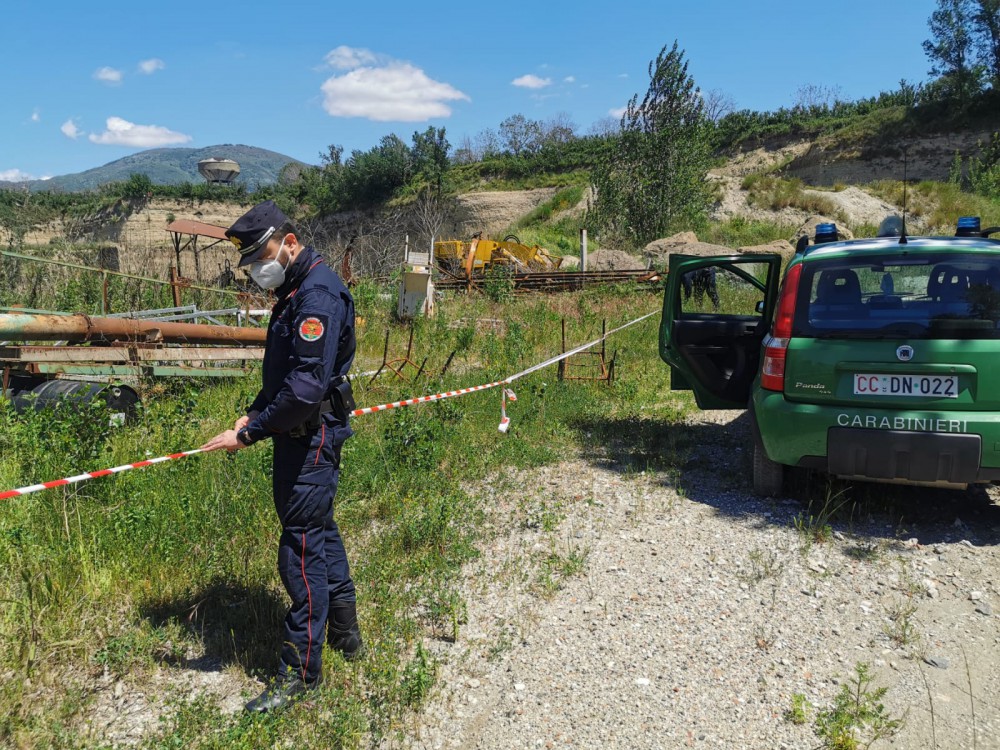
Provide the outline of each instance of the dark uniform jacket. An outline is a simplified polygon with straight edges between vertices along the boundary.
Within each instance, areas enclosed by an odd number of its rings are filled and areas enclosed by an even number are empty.
[[[247,431],[254,441],[269,437],[275,438],[274,472],[276,480],[318,484],[330,481],[339,463],[340,446],[352,433],[346,415],[324,414],[311,429],[302,430],[350,369],[355,354],[354,305],[350,293],[338,275],[331,270],[311,247],[305,247],[287,270],[285,283],[275,291],[278,299],[273,309],[267,335],[263,367],[263,386],[248,411],[259,411],[259,416],[248,424]]]

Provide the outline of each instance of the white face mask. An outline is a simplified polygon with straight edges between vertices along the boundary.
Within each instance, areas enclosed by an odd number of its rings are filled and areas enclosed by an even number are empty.
[[[284,250],[284,241],[283,239],[278,253],[274,259],[266,261],[258,261],[250,264],[249,273],[252,278],[258,285],[264,289],[275,289],[282,285],[285,279],[285,274],[286,268],[280,261],[281,254]]]

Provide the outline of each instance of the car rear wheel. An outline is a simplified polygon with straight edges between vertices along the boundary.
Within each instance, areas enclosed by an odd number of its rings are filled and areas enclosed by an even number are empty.
[[[752,474],[754,495],[769,497],[781,495],[784,481],[784,466],[769,459],[763,447],[755,442],[753,453],[753,470]]]

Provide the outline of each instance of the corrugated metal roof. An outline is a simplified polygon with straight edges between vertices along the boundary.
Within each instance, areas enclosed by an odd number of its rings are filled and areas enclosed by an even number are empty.
[[[224,240],[228,239],[225,234],[227,227],[223,227],[193,220],[179,219],[170,223],[167,228],[167,231],[174,233],[198,235],[220,240]]]

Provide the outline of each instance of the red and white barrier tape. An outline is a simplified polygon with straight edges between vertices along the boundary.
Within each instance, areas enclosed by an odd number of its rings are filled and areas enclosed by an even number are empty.
[[[602,337],[533,366],[502,380],[478,386],[408,399],[371,407],[355,409],[350,416],[361,416],[377,412],[455,397],[496,387],[509,385],[515,380],[596,345],[613,334],[646,319],[660,311],[655,311],[605,333]],[[119,473],[133,469],[141,468],[205,452],[203,449],[193,449],[120,466],[19,488],[0,493],[0,500],[28,494],[47,489],[72,484],[90,479]],[[513,391],[505,386],[502,396],[500,431],[506,433],[511,422],[506,413],[506,402],[518,400]]]
[[[46,489],[72,484],[94,478],[120,473],[131,469],[142,468],[152,465],[182,458],[204,452],[202,449],[195,449],[137,462],[99,471],[89,472],[75,476],[24,487],[0,493],[0,500],[31,493]]]
[[[509,381],[504,380],[473,387],[399,401],[376,406],[357,409],[352,412],[350,416],[360,416],[395,408],[399,408],[416,404],[446,399],[496,387],[504,384]]]

